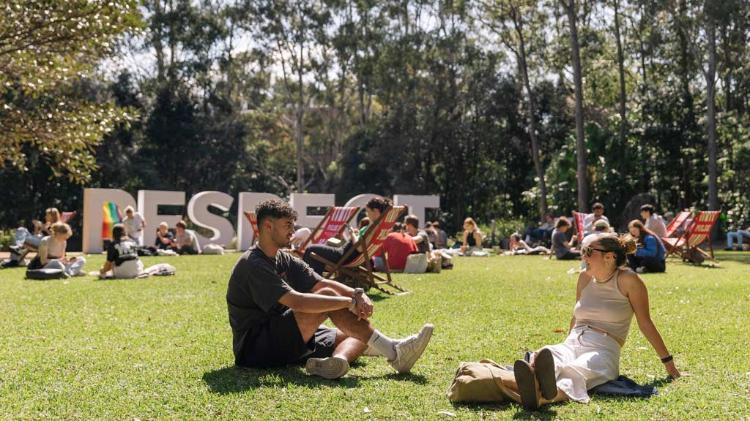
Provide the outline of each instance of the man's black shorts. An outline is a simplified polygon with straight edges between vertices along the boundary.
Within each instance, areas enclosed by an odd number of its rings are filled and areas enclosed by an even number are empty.
[[[281,366],[303,362],[310,358],[322,358],[332,356],[335,347],[336,329],[320,327],[308,342],[304,342],[292,311],[288,309],[283,314],[273,317],[250,331],[245,339],[243,350],[243,357],[240,365],[260,368]]]

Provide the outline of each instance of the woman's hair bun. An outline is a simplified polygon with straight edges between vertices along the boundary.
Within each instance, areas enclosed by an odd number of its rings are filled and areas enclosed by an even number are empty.
[[[627,234],[620,237],[619,238],[620,245],[626,254],[634,254],[637,248],[636,240],[629,234]]]

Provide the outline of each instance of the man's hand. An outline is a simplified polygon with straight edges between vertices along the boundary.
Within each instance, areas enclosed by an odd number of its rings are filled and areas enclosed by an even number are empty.
[[[359,319],[368,319],[373,315],[374,307],[372,301],[364,294],[359,295],[355,295],[354,297],[356,304],[355,309],[355,313]]]

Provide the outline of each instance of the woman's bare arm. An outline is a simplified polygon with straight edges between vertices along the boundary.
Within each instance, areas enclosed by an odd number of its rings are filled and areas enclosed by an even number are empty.
[[[652,320],[650,316],[649,302],[647,288],[641,279],[633,272],[623,273],[621,281],[634,312],[639,328],[660,358],[666,357],[670,355],[661,335]],[[673,360],[664,365],[670,376],[674,378],[680,377],[680,373],[676,367]]]

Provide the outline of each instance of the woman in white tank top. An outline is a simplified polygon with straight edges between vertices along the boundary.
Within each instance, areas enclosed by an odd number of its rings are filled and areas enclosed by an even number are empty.
[[[568,399],[585,403],[589,401],[588,390],[618,377],[620,350],[626,340],[633,314],[643,335],[650,343],[672,378],[679,378],[680,374],[660,334],[650,317],[647,288],[644,283],[636,273],[624,268],[627,254],[635,251],[635,243],[631,240],[625,241],[612,234],[588,235],[582,245],[582,255],[588,269],[579,276],[576,294],[576,301],[568,337],[563,343],[543,348],[532,355],[530,364],[522,360],[516,361],[514,367],[515,385],[507,385],[518,390],[517,400],[529,409],[535,409],[541,404],[563,401]]]

